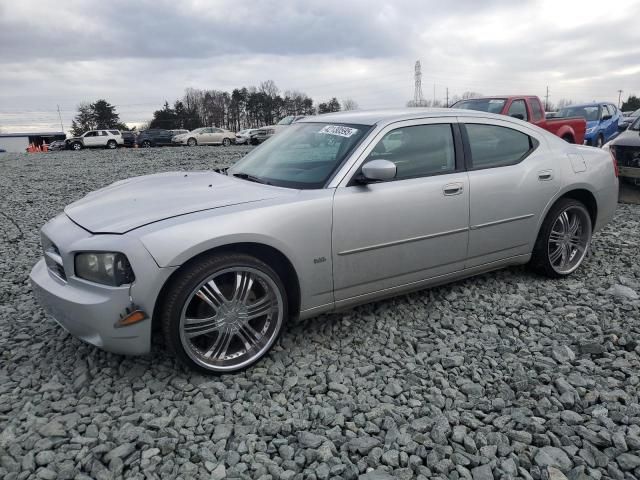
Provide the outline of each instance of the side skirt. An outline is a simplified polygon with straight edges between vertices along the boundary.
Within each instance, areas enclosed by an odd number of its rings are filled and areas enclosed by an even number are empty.
[[[508,266],[524,264],[530,260],[532,254],[524,254],[477,266],[460,271],[442,275],[418,281],[349,298],[331,304],[327,304],[311,308],[300,312],[299,319],[306,319],[325,313],[335,311],[339,311],[370,302],[377,301],[412,292],[424,289],[443,285],[449,283],[503,268]]]

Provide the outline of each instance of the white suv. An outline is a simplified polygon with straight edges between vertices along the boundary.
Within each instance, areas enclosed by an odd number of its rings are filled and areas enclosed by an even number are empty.
[[[98,147],[102,148],[115,149],[125,143],[119,130],[92,130],[85,132],[81,137],[73,137],[66,140],[67,147],[74,150],[80,150],[83,148],[94,148]]]

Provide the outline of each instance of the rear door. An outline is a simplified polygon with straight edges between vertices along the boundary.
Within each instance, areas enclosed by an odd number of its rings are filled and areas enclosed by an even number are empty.
[[[545,139],[540,133],[525,126],[506,121],[459,117],[465,140],[470,192],[470,215],[469,250],[466,268],[473,267],[516,256],[530,253],[536,238],[540,218],[548,202],[559,189],[561,172],[556,161],[550,153]]]
[[[156,143],[160,145],[167,145],[171,144],[171,137],[172,139],[171,131],[167,130],[159,130],[157,136],[157,141]]]
[[[219,128],[213,128],[212,131],[212,143],[219,144],[217,143],[222,143],[223,138],[224,134],[223,130]]]

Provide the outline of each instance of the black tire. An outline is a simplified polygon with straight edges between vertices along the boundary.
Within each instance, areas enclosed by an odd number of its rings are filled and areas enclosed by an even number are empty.
[[[560,198],[552,207],[545,218],[540,230],[534,246],[529,266],[539,273],[552,278],[561,278],[569,275],[575,271],[583,262],[588,251],[591,239],[592,231],[591,217],[587,209],[583,203],[577,200],[569,198]],[[584,250],[577,262],[576,266],[572,267],[571,271],[563,272],[559,271],[552,263],[550,259],[549,244],[552,231],[561,214],[569,210],[578,211],[584,213],[584,225],[585,233],[588,237]]]
[[[73,142],[71,145],[71,149],[78,151],[82,149],[83,149],[83,144],[80,142]]]
[[[197,141],[194,137],[188,139],[187,144],[188,146],[192,147],[197,145]]]
[[[604,138],[601,133],[596,138],[594,142],[594,146],[598,148],[601,148],[604,144]]]
[[[116,149],[117,147],[117,142],[114,140],[109,140],[107,143],[106,148],[109,149]]]
[[[151,142],[148,140],[146,140],[142,142],[141,147],[144,148],[151,148],[152,146]]]
[[[575,143],[574,139],[571,135],[567,134],[563,136],[562,139],[568,143],[573,144]]]
[[[231,144],[231,140],[228,138],[224,138],[222,142],[222,145],[226,147],[230,146]]]
[[[269,265],[250,255],[239,253],[227,253],[200,257],[187,264],[171,281],[164,294],[159,310],[159,320],[166,345],[179,361],[193,369],[214,374],[238,372],[250,367],[264,357],[277,341],[288,319],[288,311],[287,292],[279,276]],[[273,326],[273,331],[268,330],[268,343],[260,347],[260,351],[255,352],[256,357],[244,356],[221,361],[237,362],[237,366],[227,365],[218,367],[204,364],[206,360],[200,356],[183,336],[182,315],[187,315],[188,309],[195,300],[195,291],[200,292],[206,281],[217,274],[234,269],[250,269],[260,273],[270,280],[270,286],[277,288],[280,296],[278,300],[278,315],[279,323]],[[216,345],[220,334],[217,330],[195,338],[200,338],[215,334]],[[218,315],[221,310],[216,310],[214,316]],[[200,357],[200,363],[193,358]],[[225,353],[231,345],[230,343],[225,349]],[[246,356],[250,353],[247,347]],[[233,275],[233,271],[227,274]]]
[[[250,144],[254,146],[259,144],[259,141],[257,139],[253,138],[250,140]]]

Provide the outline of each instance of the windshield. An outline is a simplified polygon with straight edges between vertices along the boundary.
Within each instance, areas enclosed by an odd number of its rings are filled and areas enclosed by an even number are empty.
[[[568,117],[583,117],[587,121],[599,121],[599,106],[576,106],[566,107],[559,110],[557,117],[567,118]]]
[[[500,113],[502,110],[506,101],[505,99],[496,99],[474,99],[464,100],[460,101],[453,105],[453,108],[457,108],[464,109],[473,110],[492,113]]]
[[[364,137],[371,127],[362,125],[317,123],[296,123],[281,133],[271,138],[262,145],[254,150],[227,171],[229,175],[250,176],[256,181],[285,187],[307,189],[322,188],[333,173],[347,157],[353,149]]]

